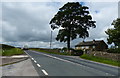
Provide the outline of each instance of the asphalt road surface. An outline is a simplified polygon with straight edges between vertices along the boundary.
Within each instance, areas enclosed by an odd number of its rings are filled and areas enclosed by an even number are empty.
[[[113,78],[115,77],[113,76],[119,77],[120,75],[120,68],[108,65],[98,63],[89,61],[87,60],[82,59],[78,58],[74,58],[62,55],[49,54],[35,51],[28,50],[24,51],[30,56],[33,64],[35,68],[40,76],[109,76]]]

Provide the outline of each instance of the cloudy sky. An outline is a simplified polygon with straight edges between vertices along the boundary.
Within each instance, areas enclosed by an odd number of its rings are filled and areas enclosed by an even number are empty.
[[[3,19],[0,19],[0,43],[11,44],[9,45],[20,46],[27,45],[30,47],[36,47],[49,48],[49,46],[51,30],[49,23],[52,17],[58,12],[59,8],[63,6],[63,5],[68,2],[63,1],[59,2],[53,1],[34,2],[23,2],[25,1],[19,2],[12,2],[8,1],[10,2],[4,2],[0,3],[2,12],[0,12],[1,16],[0,17]],[[98,40],[103,40],[106,42],[107,42],[106,37],[107,39],[107,34],[106,36],[105,32],[108,28],[112,28],[114,26],[111,26],[112,21],[116,19],[118,16],[118,2],[107,2],[89,2],[88,0],[84,2],[79,0],[80,3],[85,6],[88,6],[89,8],[90,13],[95,21],[96,21],[96,28],[88,30],[90,35],[89,37],[84,40],[87,41],[95,39]],[[52,46],[53,48],[62,47],[66,46],[66,43],[60,43],[60,42],[55,40],[55,38],[58,32],[58,30],[54,30],[53,33]],[[71,46],[73,47],[83,39],[78,38],[72,41],[71,42]],[[76,2],[76,0],[73,0],[71,1]]]

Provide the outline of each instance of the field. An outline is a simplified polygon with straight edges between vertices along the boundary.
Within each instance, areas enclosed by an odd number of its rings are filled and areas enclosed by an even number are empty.
[[[0,55],[3,56],[8,56],[17,55],[24,54],[24,51],[22,49],[16,48],[15,47],[3,44],[0,44],[2,47],[0,49]]]

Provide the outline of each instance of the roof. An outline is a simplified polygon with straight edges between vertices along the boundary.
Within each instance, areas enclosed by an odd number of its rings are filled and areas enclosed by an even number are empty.
[[[94,40],[92,41],[80,42],[80,43],[75,46],[75,47],[80,46],[91,46],[96,45],[102,42],[105,42],[102,40],[96,40],[98,41]]]

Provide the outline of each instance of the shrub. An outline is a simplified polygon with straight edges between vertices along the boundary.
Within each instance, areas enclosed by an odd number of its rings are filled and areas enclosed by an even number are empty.
[[[120,53],[120,48],[111,48],[107,49],[107,52],[110,53]]]
[[[83,50],[74,50],[74,53],[73,51],[72,55],[79,56],[83,55]]]
[[[61,49],[67,51],[67,49],[68,48],[64,47]]]

